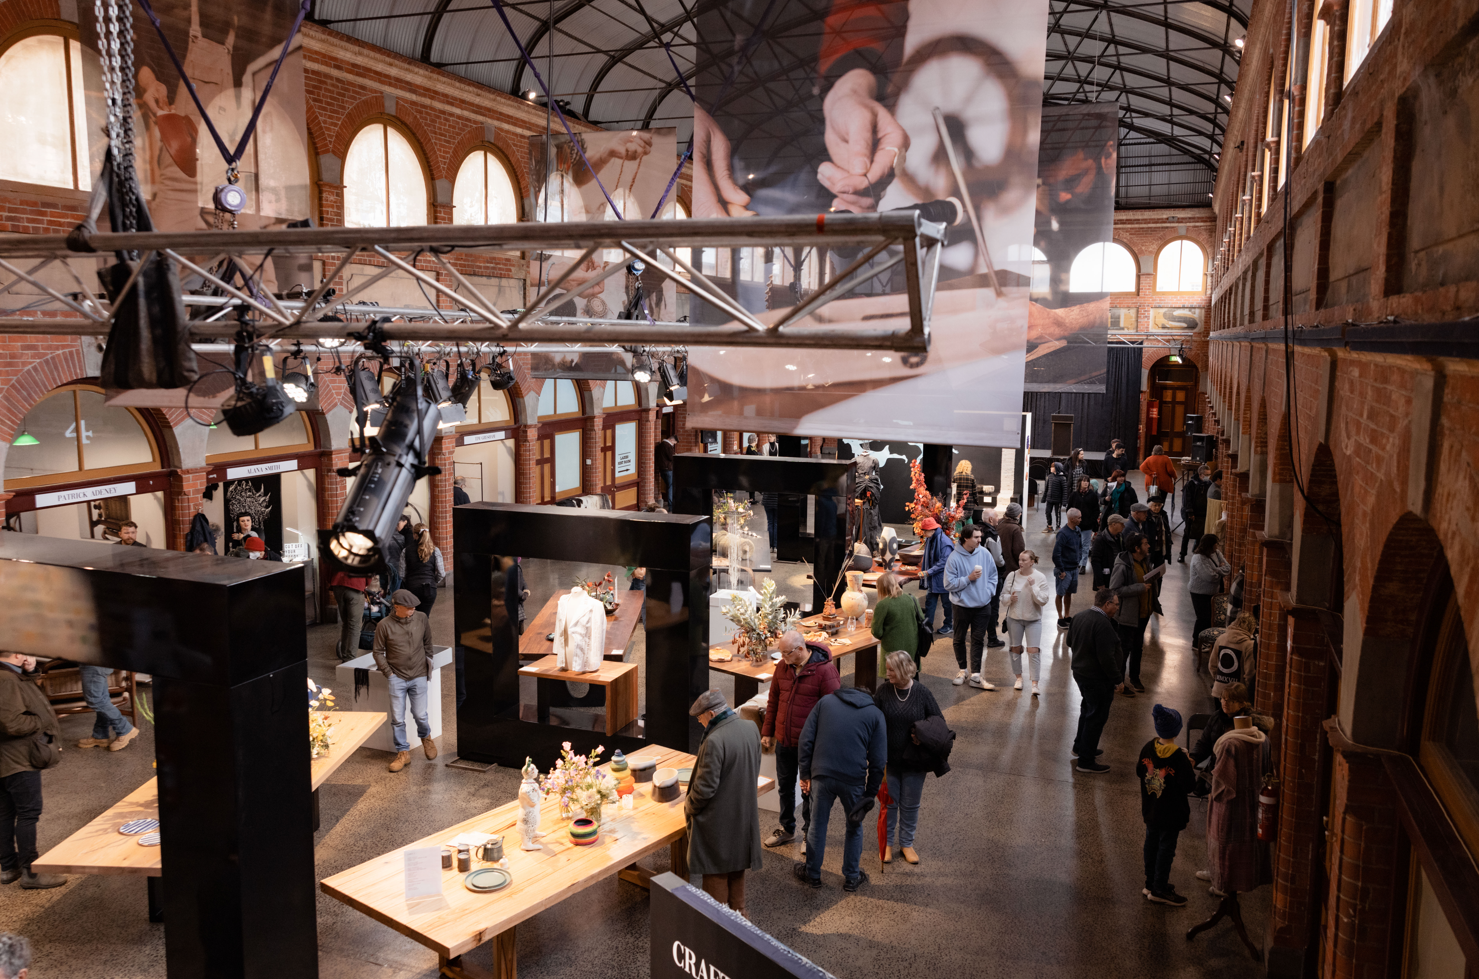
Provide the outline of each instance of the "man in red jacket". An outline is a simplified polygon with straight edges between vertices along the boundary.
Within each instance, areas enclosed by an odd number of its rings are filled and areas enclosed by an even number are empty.
[[[780,639],[781,662],[777,666],[770,688],[762,729],[762,749],[767,752],[775,749],[781,824],[765,842],[767,848],[791,843],[795,838],[795,789],[799,768],[799,743],[804,726],[818,701],[840,688],[840,677],[827,646],[817,643],[807,643],[799,631],[791,630]],[[810,797],[803,795],[803,839],[810,822]]]

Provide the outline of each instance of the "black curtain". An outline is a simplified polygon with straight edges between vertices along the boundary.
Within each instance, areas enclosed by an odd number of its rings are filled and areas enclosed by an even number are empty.
[[[1142,347],[1138,345],[1111,344],[1108,349],[1106,393],[1044,392],[1024,392],[1023,410],[1032,413],[1032,443],[1035,449],[1051,446],[1051,415],[1055,414],[1073,414],[1073,448],[1085,448],[1088,454],[1107,452],[1111,438],[1119,438],[1126,443],[1129,459],[1139,465],[1138,428],[1140,407]],[[1095,460],[1090,460],[1088,468],[1094,476],[1107,475],[1099,472]]]

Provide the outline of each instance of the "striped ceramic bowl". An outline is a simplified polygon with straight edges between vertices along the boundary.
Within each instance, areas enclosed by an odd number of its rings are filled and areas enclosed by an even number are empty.
[[[569,830],[570,837],[575,845],[590,845],[596,842],[599,830],[598,825],[591,818],[581,817],[572,821]]]

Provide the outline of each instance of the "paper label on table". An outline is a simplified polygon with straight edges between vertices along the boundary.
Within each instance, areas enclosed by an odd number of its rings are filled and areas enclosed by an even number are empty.
[[[409,901],[442,894],[441,847],[427,847],[404,850],[405,870],[405,899]]]

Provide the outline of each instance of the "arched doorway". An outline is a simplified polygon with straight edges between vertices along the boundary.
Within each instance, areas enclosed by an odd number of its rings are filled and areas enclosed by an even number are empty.
[[[1181,355],[1171,355],[1160,360],[1150,369],[1147,385],[1146,448],[1160,443],[1168,455],[1175,457],[1190,455],[1190,439],[1185,430],[1185,416],[1194,409],[1199,376],[1198,368]]]

